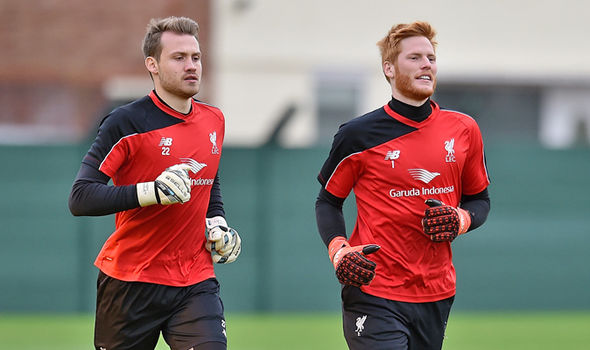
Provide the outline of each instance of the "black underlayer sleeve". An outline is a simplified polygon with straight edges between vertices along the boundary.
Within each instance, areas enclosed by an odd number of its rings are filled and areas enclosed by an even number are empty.
[[[345,199],[337,197],[331,194],[326,189],[322,188],[319,193],[315,206],[317,224],[319,233],[326,246],[328,246],[332,239],[338,236],[342,236],[346,238],[346,232],[345,221],[342,210],[343,204]]]
[[[122,211],[140,207],[137,195],[136,185],[122,186],[114,186],[108,185],[109,177],[105,174],[94,168],[84,163],[83,162],[73,184],[69,199],[69,206],[71,213],[75,216],[98,216],[107,215]]]
[[[223,201],[221,193],[220,186],[219,174],[217,173],[214,180],[211,190],[209,203],[206,217],[209,218],[216,216],[221,216],[225,218],[225,214],[223,206]]]
[[[466,210],[470,213],[472,221],[468,231],[475,229],[483,224],[486,220],[490,210],[490,199],[489,194],[487,188],[481,192],[474,195],[462,195],[460,207]]]

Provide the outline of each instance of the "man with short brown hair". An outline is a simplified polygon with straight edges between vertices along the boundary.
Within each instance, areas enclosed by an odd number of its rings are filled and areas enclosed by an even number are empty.
[[[172,350],[225,350],[227,345],[223,304],[219,296],[219,284],[215,276],[213,263],[229,263],[235,261],[241,250],[241,241],[238,233],[227,225],[220,188],[218,170],[225,130],[225,118],[219,109],[194,99],[200,88],[202,69],[197,22],[180,16],[150,21],[144,41],[145,65],[154,82],[154,90],[144,97],[114,110],[101,122],[97,137],[84,158],[70,194],[69,205],[73,215],[105,215],[115,213],[116,228],[103,246],[95,261],[99,269],[95,329],[95,349],[154,349],[161,333]]]

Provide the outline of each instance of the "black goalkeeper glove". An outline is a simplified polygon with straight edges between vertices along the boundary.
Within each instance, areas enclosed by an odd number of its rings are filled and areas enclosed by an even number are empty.
[[[366,258],[367,255],[377,251],[380,247],[374,244],[363,245],[351,247],[344,237],[338,236],[331,241],[329,245],[329,255],[335,269],[336,275],[340,283],[346,285],[350,285],[358,287],[369,284],[375,276],[376,263]]]
[[[422,224],[424,233],[429,236],[432,241],[437,242],[452,242],[457,236],[466,232],[471,224],[471,217],[468,211],[460,208],[449,206],[438,200],[434,199],[428,199],[425,203],[430,207],[426,209]]]

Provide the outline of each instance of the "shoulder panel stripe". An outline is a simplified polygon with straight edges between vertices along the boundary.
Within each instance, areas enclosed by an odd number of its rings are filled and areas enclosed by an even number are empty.
[[[131,137],[135,135],[138,135],[138,133],[134,133],[125,136],[119,139],[111,148],[102,161],[99,166],[99,170],[103,168],[102,167],[104,163],[109,157],[110,153],[117,147],[117,145],[125,139],[129,137]]]
[[[441,108],[440,111],[450,112],[462,115],[474,120],[475,120],[474,118],[469,115],[462,112],[450,109],[445,109]]]
[[[324,188],[327,188],[333,175],[335,174],[341,164],[347,159],[357,154],[363,153],[362,152],[361,150],[360,152],[356,152],[349,155],[343,158],[336,166],[330,175],[324,186]]]

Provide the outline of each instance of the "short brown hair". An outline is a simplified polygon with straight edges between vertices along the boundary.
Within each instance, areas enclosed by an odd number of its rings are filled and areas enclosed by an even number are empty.
[[[149,57],[153,57],[158,61],[162,51],[161,42],[161,36],[163,32],[170,31],[181,34],[186,34],[193,35],[198,41],[198,35],[199,27],[197,22],[187,17],[178,17],[172,16],[162,19],[151,19],[148,25],[142,46],[143,53],[145,58]]]
[[[404,39],[411,37],[420,36],[426,37],[431,43],[434,49],[438,43],[434,39],[436,32],[429,23],[417,21],[410,24],[399,24],[392,27],[386,36],[377,43],[381,53],[382,60],[382,64],[387,61],[393,64],[401,51],[400,42]]]

